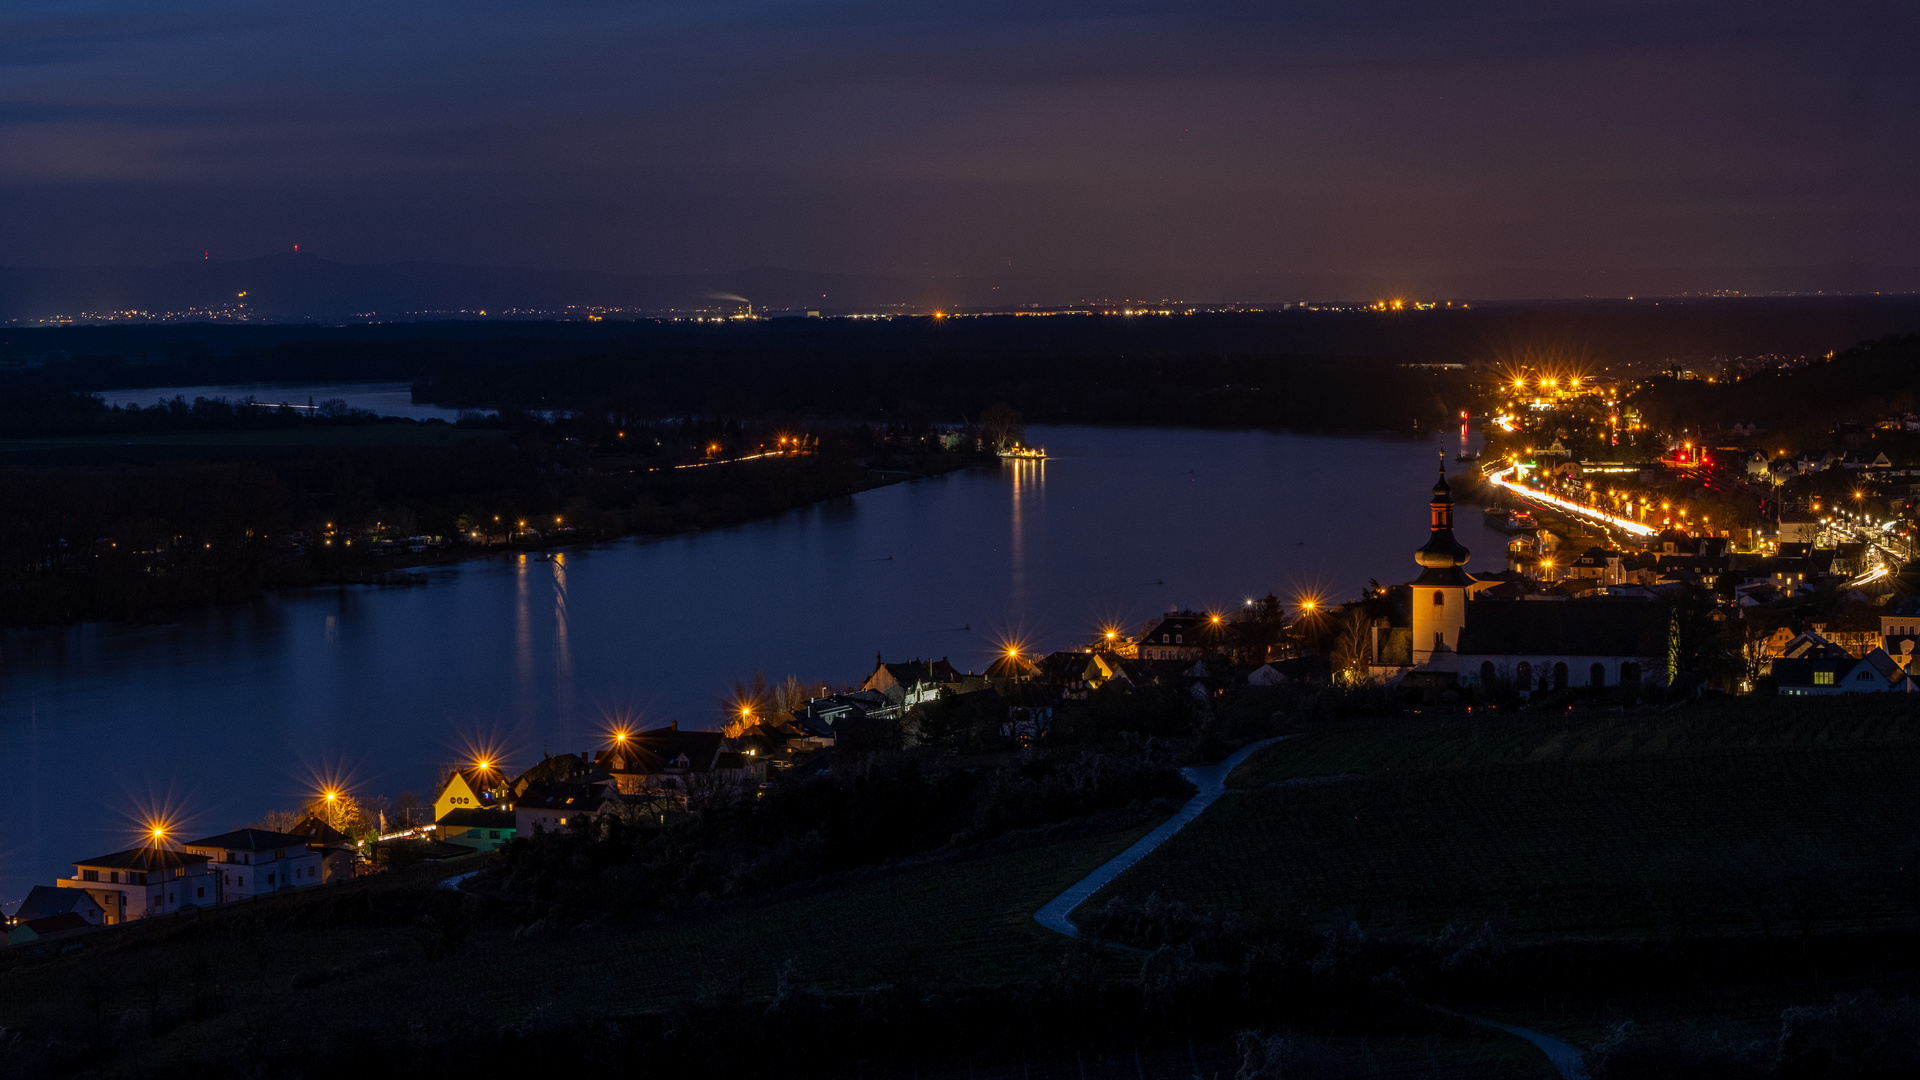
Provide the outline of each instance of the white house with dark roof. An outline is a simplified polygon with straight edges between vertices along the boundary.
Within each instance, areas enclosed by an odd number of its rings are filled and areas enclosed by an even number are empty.
[[[103,909],[105,923],[114,924],[220,902],[221,893],[217,878],[209,872],[209,859],[203,855],[152,844],[75,862],[75,876],[55,882],[58,887],[83,890]]]
[[[321,884],[323,852],[310,847],[308,837],[252,828],[246,828],[185,843],[182,850],[208,859],[219,880],[222,902],[247,899],[284,890]]]

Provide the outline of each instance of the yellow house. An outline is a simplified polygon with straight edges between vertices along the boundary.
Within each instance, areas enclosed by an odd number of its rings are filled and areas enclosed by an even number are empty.
[[[491,808],[511,809],[511,800],[503,798],[504,777],[498,770],[489,768],[474,768],[452,772],[434,803],[434,818],[437,823],[455,810],[471,810]]]

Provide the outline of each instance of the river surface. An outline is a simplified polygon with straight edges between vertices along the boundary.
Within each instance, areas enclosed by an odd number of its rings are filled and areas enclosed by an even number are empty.
[[[284,593],[165,627],[98,626],[0,635],[0,898],[16,902],[30,885],[72,873],[71,861],[128,847],[146,815],[160,811],[193,837],[244,826],[269,809],[297,809],[323,779],[341,779],[361,794],[431,793],[438,772],[482,745],[513,766],[596,746],[616,716],[649,726],[717,727],[732,686],[755,672],[839,685],[862,681],[881,652],[890,660],[940,656],[977,672],[1010,640],[1041,651],[1079,646],[1107,622],[1131,628],[1176,605],[1227,610],[1255,596],[1355,598],[1368,582],[1408,581],[1427,531],[1427,499],[1440,447],[1455,453],[1458,436],[1430,442],[1267,433],[1066,427],[1029,429],[1051,460],[994,465],[888,487],[731,529],[569,551],[551,558],[496,557],[432,571],[426,588],[347,587]],[[1504,540],[1468,509],[1458,530],[1478,569],[1504,569]]]

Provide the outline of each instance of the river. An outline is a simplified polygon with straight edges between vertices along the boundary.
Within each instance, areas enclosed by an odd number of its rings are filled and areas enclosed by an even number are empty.
[[[1078,646],[1106,622],[1130,627],[1173,606],[1229,609],[1255,596],[1354,598],[1369,580],[1407,581],[1427,528],[1427,493],[1442,443],[1275,433],[1066,427],[1029,429],[1053,456],[1045,462],[1005,463],[884,488],[726,530],[594,547],[542,558],[498,557],[432,571],[426,588],[327,588],[278,595],[163,627],[88,626],[0,637],[0,898],[16,902],[30,885],[72,873],[71,861],[129,846],[148,814],[165,813],[179,834],[215,834],[302,803],[322,780],[341,780],[362,794],[431,793],[438,771],[483,745],[512,766],[597,745],[613,717],[647,725],[717,726],[730,688],[755,672],[842,684],[864,679],[879,652],[891,660],[939,656],[980,671],[1008,640],[1042,651]],[[1459,524],[1475,568],[1504,569],[1504,540],[1469,510]]]

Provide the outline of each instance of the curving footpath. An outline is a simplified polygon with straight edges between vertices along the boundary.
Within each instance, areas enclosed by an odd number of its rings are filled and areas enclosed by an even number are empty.
[[[1486,1021],[1481,1022],[1522,1038],[1533,1044],[1543,1052],[1564,1080],[1590,1080],[1583,1052],[1569,1044],[1531,1029]]]
[[[1200,790],[1177,814],[1041,908],[1034,917],[1042,926],[1069,937],[1078,938],[1078,929],[1068,915],[1122,873],[1198,817],[1209,806],[1224,793],[1227,776],[1253,753],[1286,737],[1282,736],[1249,744],[1216,765],[1184,768],[1183,775]],[[1566,1043],[1530,1029],[1481,1021],[1524,1039],[1541,1049],[1564,1080],[1589,1080],[1582,1051]]]
[[[1035,920],[1047,928],[1069,937],[1078,937],[1078,930],[1068,917],[1070,913],[1124,871],[1194,820],[1224,792],[1226,779],[1233,769],[1258,750],[1286,738],[1282,736],[1262,740],[1243,747],[1218,764],[1184,768],[1181,774],[1199,790],[1175,815],[1124,851],[1042,907],[1035,915]]]

